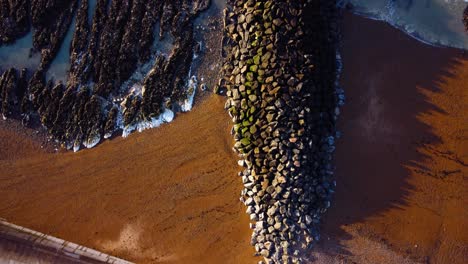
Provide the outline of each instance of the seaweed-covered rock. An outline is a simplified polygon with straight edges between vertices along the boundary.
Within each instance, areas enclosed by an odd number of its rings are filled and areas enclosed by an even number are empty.
[[[142,106],[141,110],[142,116],[145,120],[149,120],[154,117],[158,116],[161,112],[163,107],[164,97],[167,93],[167,86],[168,82],[165,78],[164,69],[167,62],[163,56],[158,56],[153,67],[153,69],[148,76],[144,79]]]
[[[82,86],[76,94],[72,107],[70,111],[69,117],[65,126],[65,141],[70,148],[72,146],[74,151],[79,150],[81,145],[85,139],[88,128],[88,124],[86,118],[86,104],[90,101],[91,95],[91,90],[86,86]]]
[[[33,47],[41,53],[41,62],[40,69],[46,70],[48,68],[58,52],[65,36],[70,27],[74,13],[76,9],[78,1],[76,0],[66,1],[44,0],[31,0],[31,20],[34,28],[33,41]]]
[[[111,137],[113,133],[117,130],[118,126],[119,111],[118,107],[114,106],[113,106],[110,111],[109,111],[107,116],[106,121],[104,128],[104,138],[106,139]]]
[[[4,119],[5,119],[11,116],[13,109],[18,103],[17,92],[18,78],[16,69],[12,68],[3,73],[3,74],[0,78],[0,97],[1,107],[0,111]]]
[[[70,141],[69,134],[67,131],[67,128],[72,121],[73,109],[76,98],[76,87],[68,87],[64,92],[62,97],[61,97],[58,105],[56,117],[53,125],[50,130],[52,135],[56,138],[61,141]]]
[[[88,0],[82,0],[76,16],[76,24],[74,33],[73,38],[71,44],[71,48],[70,61],[72,62],[70,68],[70,83],[74,83],[79,82],[74,78],[76,78],[75,73],[77,65],[77,61],[83,60],[86,52],[89,40],[90,29],[90,25],[88,23],[88,11],[89,5]]]
[[[47,102],[39,108],[39,112],[41,117],[41,122],[45,127],[52,128],[57,116],[58,111],[61,97],[62,98],[64,87],[62,83],[56,85],[50,90],[48,88],[43,91],[48,94],[44,97],[43,101]]]
[[[80,124],[84,136],[83,145],[88,148],[92,148],[99,143],[102,137],[103,133],[103,121],[105,120],[104,111],[106,101],[102,98],[94,94],[86,104],[84,113],[83,120]]]
[[[45,74],[43,70],[37,70],[33,75],[28,83],[29,97],[35,110],[39,109],[40,106],[44,103],[41,98],[41,94],[45,88],[46,87],[45,78]]]

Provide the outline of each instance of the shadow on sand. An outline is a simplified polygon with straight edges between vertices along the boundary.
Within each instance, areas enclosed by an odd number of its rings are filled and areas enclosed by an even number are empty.
[[[424,91],[438,93],[443,80],[452,77],[451,70],[459,63],[458,59],[463,56],[460,50],[438,48],[420,43],[401,32],[382,22],[373,21],[346,13],[344,19],[344,39],[342,52],[344,68],[341,82],[345,90],[347,99],[338,123],[338,128],[344,135],[337,143],[336,162],[336,177],[337,185],[334,202],[323,220],[322,239],[317,247],[327,255],[348,255],[352,254],[344,244],[354,236],[344,230],[347,225],[364,222],[369,218],[378,216],[393,208],[404,208],[408,203],[408,197],[416,187],[407,181],[411,173],[408,167],[418,167],[423,170],[429,170],[421,166],[428,157],[419,150],[421,146],[442,144],[441,138],[434,133],[432,128],[420,120],[419,115],[426,113],[446,113],[428,100]],[[386,243],[385,238],[376,238],[381,242]]]

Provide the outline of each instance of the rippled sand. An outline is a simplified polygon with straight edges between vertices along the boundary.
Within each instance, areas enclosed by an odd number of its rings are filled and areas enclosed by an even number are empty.
[[[231,149],[232,142],[229,133],[230,120],[223,109],[224,101],[222,97],[212,96],[197,105],[192,112],[180,115],[174,123],[141,133],[134,134],[126,139],[118,138],[106,142],[95,148],[75,153],[46,154],[28,144],[21,144],[29,138],[13,141],[14,135],[10,133],[5,136],[0,144],[4,146],[10,145],[22,150],[25,157],[20,160],[14,157],[0,160],[0,216],[14,223],[97,249],[122,258],[142,263],[257,263],[252,256],[254,251],[250,244],[250,232],[247,215],[239,197],[242,185],[237,173],[238,167],[236,158]]]
[[[386,24],[347,14],[345,18],[343,52],[344,71],[342,81],[347,98],[338,126],[344,135],[337,143],[336,163],[337,185],[335,201],[326,217],[321,246],[320,263],[413,263],[468,263],[468,213],[466,209],[468,198],[467,164],[468,160],[468,117],[468,54],[464,56],[460,50],[431,47],[417,41]]]

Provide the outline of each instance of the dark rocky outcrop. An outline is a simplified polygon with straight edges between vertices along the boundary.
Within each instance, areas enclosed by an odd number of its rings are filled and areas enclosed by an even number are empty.
[[[171,0],[155,1],[97,0],[92,22],[89,23],[88,11],[91,3],[87,0],[58,1],[52,0],[33,0],[29,1],[0,1],[2,5],[1,23],[10,25],[0,32],[0,44],[12,42],[19,37],[8,33],[13,31],[23,34],[18,28],[22,25],[27,33],[30,20],[33,30],[33,51],[41,53],[41,63],[38,69],[33,69],[33,75],[26,88],[22,88],[21,94],[27,93],[19,102],[25,124],[37,114],[41,122],[54,137],[69,147],[79,148],[81,144],[89,147],[95,145],[103,136],[107,138],[120,128],[127,126],[130,132],[139,122],[151,122],[167,108],[177,111],[177,104],[187,99],[187,85],[195,47],[193,22],[200,12],[208,8],[210,0]],[[56,84],[53,80],[46,84],[46,73],[51,63],[56,56],[75,15],[76,22],[70,52],[70,68],[67,82]],[[157,55],[154,43],[169,35],[174,39],[172,53]],[[144,77],[138,80],[132,77],[136,70]],[[22,13],[22,7],[30,5],[30,12]],[[160,37],[153,34],[159,24]],[[8,24],[12,17],[18,22],[14,25]],[[126,104],[119,104],[125,100]]]
[[[25,35],[29,32],[30,28],[29,14],[30,8],[30,0],[0,0],[0,46],[12,43],[19,38]]]
[[[229,7],[225,14],[225,25],[226,37],[223,41],[225,60],[220,86],[216,90],[227,95],[226,106],[234,124],[231,132],[235,139],[234,149],[238,152],[241,159],[238,164],[244,168],[240,174],[244,187],[241,199],[245,204],[252,223],[253,234],[251,243],[267,263],[301,263],[307,259],[306,252],[319,237],[318,226],[322,213],[330,206],[330,199],[334,187],[332,157],[334,151],[335,123],[342,95],[337,92],[336,81],[339,68],[337,50],[339,35],[338,21],[339,15],[335,1],[316,0],[308,1],[244,0],[240,1],[229,1]]]
[[[468,34],[468,4],[464,10],[463,17],[463,21],[465,28],[465,29]]]
[[[118,126],[119,110],[116,106],[113,106],[109,112],[106,118],[106,122],[104,126],[104,138],[110,138],[112,135],[116,130]]]
[[[27,86],[28,88],[28,74],[27,69],[23,69],[19,72],[14,68],[10,68],[1,75],[0,76],[0,101],[1,105],[0,110],[4,119],[12,117],[16,117],[19,118],[21,113],[23,112],[23,102],[28,99]],[[27,106],[24,110],[27,111]]]
[[[39,68],[41,70],[47,70],[53,60],[58,52],[65,36],[70,27],[78,2],[78,0],[66,1],[44,0],[31,0],[31,17],[32,25],[34,29],[33,34],[33,48],[41,53],[41,64]]]
[[[0,111],[4,119],[11,116],[15,106],[18,104],[17,90],[18,84],[18,75],[16,69],[12,68],[3,73],[3,74],[0,78],[0,97],[1,107]]]

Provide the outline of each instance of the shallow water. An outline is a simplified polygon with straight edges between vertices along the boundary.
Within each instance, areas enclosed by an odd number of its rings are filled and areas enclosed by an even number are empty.
[[[37,68],[40,63],[40,53],[35,53],[30,58],[30,51],[32,47],[32,31],[23,37],[17,40],[15,44],[6,46],[0,46],[0,68],[6,69],[11,67],[24,68]]]
[[[62,43],[61,47],[57,56],[53,61],[47,73],[47,80],[53,78],[58,81],[66,82],[68,76],[68,72],[70,67],[70,52],[71,44],[75,30],[76,22],[77,11],[76,11],[70,27]],[[93,18],[97,2],[97,0],[88,0],[88,22],[91,27],[92,23],[92,18]]]
[[[64,39],[61,45],[60,49],[55,58],[52,62],[46,76],[47,80],[53,78],[58,81],[66,82],[68,76],[68,72],[70,67],[70,55],[71,43],[75,31],[76,19],[76,14],[75,12],[72,22]]]
[[[214,6],[219,10],[223,10],[226,6],[227,4],[227,0],[213,0],[211,1]]]
[[[354,6],[354,11],[359,14],[387,22],[420,40],[431,44],[447,46],[459,48],[468,49],[468,35],[465,31],[462,21],[462,13],[468,2],[467,0],[350,0],[345,2],[351,2]]]
[[[92,22],[92,19],[94,15],[96,6],[97,4],[97,0],[88,0],[88,22],[91,26]]]
[[[169,32],[165,32],[162,38],[158,35],[160,35],[160,24],[161,23],[157,22],[154,28],[154,40],[153,44],[151,48],[152,49],[152,53],[155,54],[159,53],[165,56],[165,57],[169,57],[174,47],[174,36]]]

